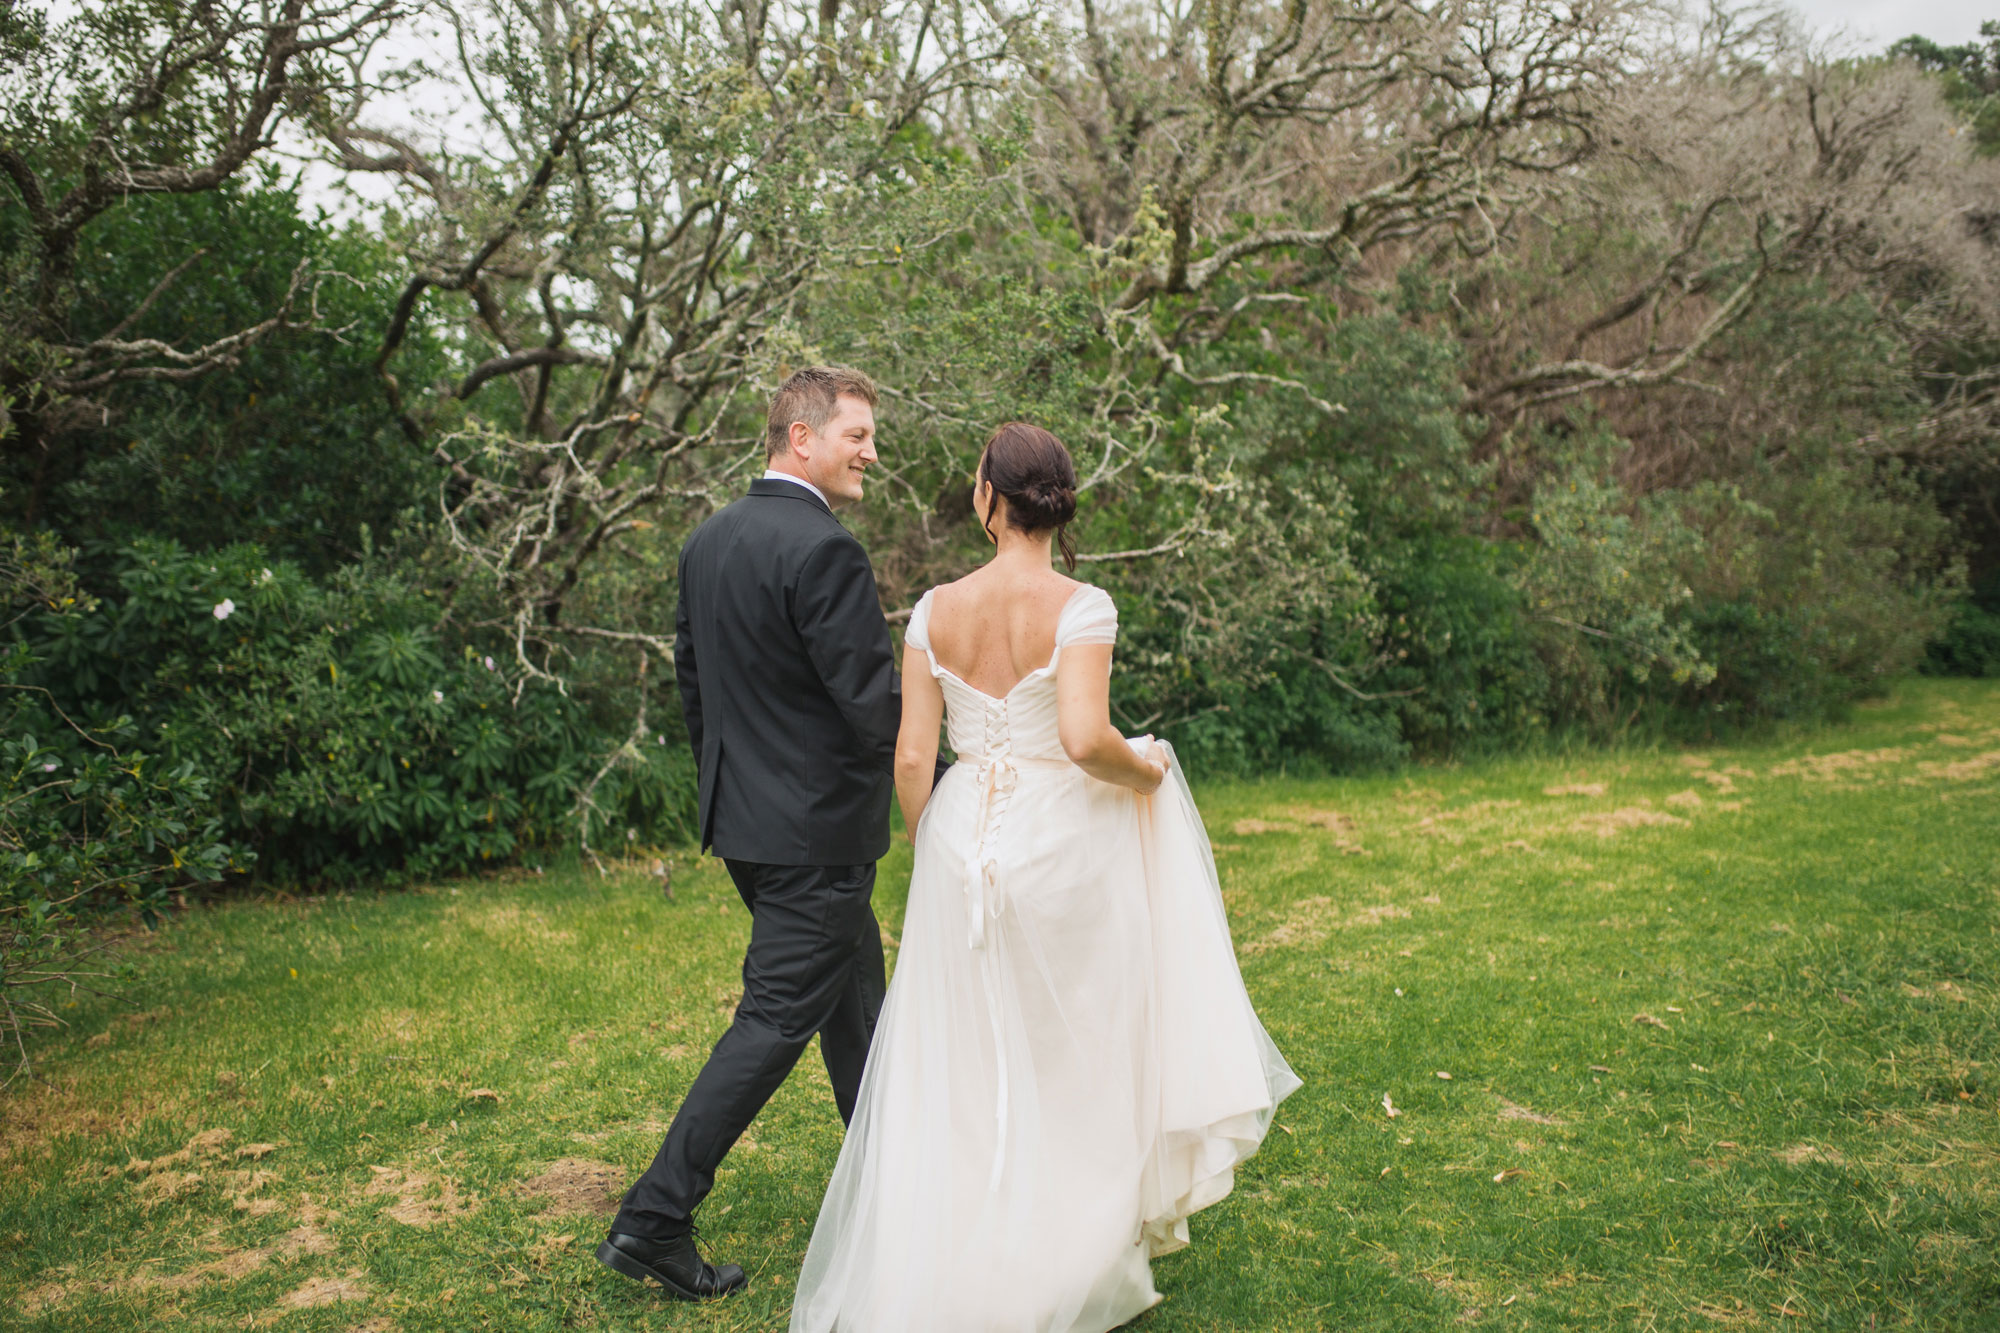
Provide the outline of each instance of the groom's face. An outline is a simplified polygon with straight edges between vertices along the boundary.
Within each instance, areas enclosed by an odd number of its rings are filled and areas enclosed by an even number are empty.
[[[863,472],[876,461],[874,414],[869,404],[861,398],[841,394],[836,400],[834,411],[822,431],[815,435],[800,422],[793,425],[793,451],[804,464],[807,476],[827,497],[834,508],[863,499]]]

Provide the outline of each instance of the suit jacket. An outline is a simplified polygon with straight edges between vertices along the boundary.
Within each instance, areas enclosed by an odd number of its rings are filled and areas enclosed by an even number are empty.
[[[691,535],[680,552],[675,661],[686,726],[698,765],[701,842],[722,857],[780,865],[848,865],[875,861],[888,850],[894,755],[901,705],[892,647],[870,563],[860,543],[813,493],[786,481],[758,479],[743,497],[712,516]]]

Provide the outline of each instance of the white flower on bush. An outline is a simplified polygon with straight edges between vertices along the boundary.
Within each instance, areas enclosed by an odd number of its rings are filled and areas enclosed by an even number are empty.
[[[226,598],[213,608],[213,615],[218,621],[225,620],[234,613],[236,608],[233,600]]]
[[[258,583],[268,583],[273,577],[272,571],[268,568],[264,568],[260,570]]]
[[[445,701],[443,691],[434,689],[432,692],[432,696],[435,703],[441,704]]]
[[[493,656],[488,655],[483,658],[483,664],[486,670],[493,671],[497,668]]]
[[[47,762],[42,765],[42,771],[47,772],[54,772],[60,765],[56,762]]]

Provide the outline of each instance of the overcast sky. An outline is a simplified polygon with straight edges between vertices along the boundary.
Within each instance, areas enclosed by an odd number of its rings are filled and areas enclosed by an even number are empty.
[[[1843,28],[1860,40],[1863,46],[1878,49],[1904,36],[1918,34],[1946,44],[1957,44],[1976,38],[1981,20],[2000,20],[2000,0],[1802,0],[1794,6],[1806,15],[1812,25],[1823,30]]]

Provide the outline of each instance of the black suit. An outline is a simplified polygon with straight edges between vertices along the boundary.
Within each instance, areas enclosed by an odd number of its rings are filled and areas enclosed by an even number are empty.
[[[681,551],[675,662],[687,726],[699,764],[701,843],[725,858],[784,865],[826,865],[875,861],[887,851],[900,701],[893,654],[868,557],[858,541],[809,490],[789,482],[759,479],[745,496],[696,529]]]
[[[722,856],[753,921],[737,1014],[685,1099],[653,1164],[628,1193],[611,1230],[655,1238],[684,1228],[712,1185],[716,1168],[817,1032],[843,1121],[852,1116],[867,1050],[886,988],[880,933],[870,902],[876,861],[887,849],[900,700],[891,645],[866,552],[813,493],[789,482],[763,479],[692,533],[681,554],[675,659],[686,724],[698,763],[701,841]]]

